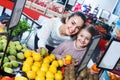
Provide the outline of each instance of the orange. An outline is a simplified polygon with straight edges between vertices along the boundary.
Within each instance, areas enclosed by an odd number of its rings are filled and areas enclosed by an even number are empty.
[[[71,61],[69,60],[65,60],[65,64],[67,65],[71,64]]]

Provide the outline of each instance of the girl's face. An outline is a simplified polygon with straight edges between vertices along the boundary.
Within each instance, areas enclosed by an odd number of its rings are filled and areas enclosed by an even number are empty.
[[[84,22],[81,18],[81,17],[74,15],[76,16],[71,17],[70,19],[66,19],[66,24],[64,25],[65,27],[65,32],[67,36],[68,34],[68,36],[76,34],[80,29],[81,26],[83,26]]]
[[[85,29],[82,29],[77,36],[76,43],[76,47],[80,49],[81,48],[82,48],[86,47],[89,43],[91,39],[92,35]]]

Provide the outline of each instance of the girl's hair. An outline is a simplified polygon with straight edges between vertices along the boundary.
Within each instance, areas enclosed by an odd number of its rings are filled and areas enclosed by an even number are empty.
[[[86,23],[86,25],[83,29],[87,30],[91,35],[92,36],[94,36],[98,34],[96,29],[95,29],[94,25],[89,25],[91,24],[87,25]]]
[[[82,13],[83,12],[77,11],[68,16],[68,20],[69,19],[74,16],[78,16],[81,17],[81,18],[84,22],[85,24],[86,20],[86,16]],[[61,19],[62,23],[66,24],[65,23],[66,17],[62,17]]]
[[[88,31],[91,35],[93,38],[93,36],[98,35],[98,33],[94,26],[95,25],[92,25],[88,24],[90,25],[84,24],[86,25],[82,28],[81,29],[78,33],[76,33],[78,34],[71,38],[74,40],[77,39],[77,35],[79,34],[82,29],[84,29]],[[92,38],[91,37],[91,39],[92,39]]]

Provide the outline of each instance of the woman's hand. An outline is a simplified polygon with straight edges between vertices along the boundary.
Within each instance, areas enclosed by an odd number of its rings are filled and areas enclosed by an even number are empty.
[[[36,51],[42,55],[44,57],[48,55],[48,49],[47,49],[43,47],[40,48],[36,50]]]

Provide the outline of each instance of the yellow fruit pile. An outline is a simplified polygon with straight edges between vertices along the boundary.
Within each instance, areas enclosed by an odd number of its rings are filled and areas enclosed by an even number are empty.
[[[46,55],[48,56],[44,57],[40,54],[34,51],[30,50],[26,50],[24,53],[25,58],[26,58],[24,62],[23,61],[22,71],[23,71],[28,75],[26,76],[30,79],[39,80],[62,80],[63,78],[62,73],[59,69],[58,71],[58,67],[62,67],[64,63],[63,62],[62,60],[56,60],[56,58],[54,54]]]

